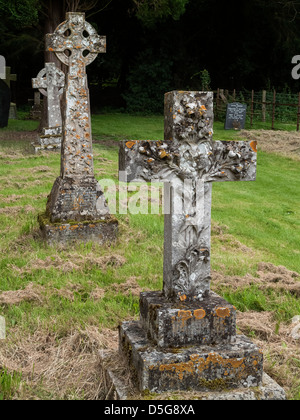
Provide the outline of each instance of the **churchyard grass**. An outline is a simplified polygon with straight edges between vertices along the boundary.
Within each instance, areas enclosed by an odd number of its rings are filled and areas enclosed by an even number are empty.
[[[1,292],[13,292],[0,298],[0,315],[5,316],[7,328],[7,346],[13,345],[15,335],[20,340],[39,331],[55,335],[57,342],[67,337],[71,332],[93,327],[116,330],[118,323],[139,316],[138,295],[141,290],[158,290],[162,289],[163,239],[163,215],[117,215],[120,225],[120,235],[115,245],[102,247],[92,244],[71,246],[62,248],[45,246],[39,236],[37,214],[44,212],[46,201],[55,179],[59,174],[59,154],[28,155],[28,142],[15,140],[10,144],[9,132],[14,131],[30,131],[37,127],[37,122],[18,120],[10,121],[8,129],[1,131],[1,138],[7,133],[6,141],[0,140],[0,266]],[[273,154],[259,152],[257,182],[218,184],[213,185],[212,217],[213,221],[212,244],[212,270],[232,278],[235,283],[249,274],[258,281],[257,273],[259,263],[270,263],[300,273],[300,217],[299,162]],[[118,166],[118,141],[122,139],[154,140],[163,138],[163,117],[137,117],[120,114],[92,116],[95,163],[95,175],[98,180],[110,178],[117,182]],[[266,287],[257,281],[240,289],[220,284],[213,279],[212,289],[221,294],[242,312],[272,313],[275,335],[279,333],[281,327],[287,328],[295,315],[300,315],[300,299],[288,291]],[[266,354],[267,372],[285,386],[289,398],[300,399],[299,354],[285,364],[274,353]],[[51,389],[41,382],[33,385],[28,378],[18,376],[16,381],[24,381],[27,385],[21,390],[14,381],[9,392],[1,385],[9,373],[5,372],[0,375],[0,398],[8,399],[21,397],[68,398],[72,394],[77,400],[88,396],[69,391],[63,395],[56,389]],[[216,123],[214,138],[222,140],[239,139],[240,133],[224,131],[221,123]],[[261,338],[259,330],[249,327],[248,333],[257,339]],[[287,344],[282,342],[282,353]]]

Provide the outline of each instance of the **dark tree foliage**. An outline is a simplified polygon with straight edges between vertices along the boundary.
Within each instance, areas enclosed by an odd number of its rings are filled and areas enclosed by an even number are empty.
[[[163,102],[163,93],[170,89],[203,89],[203,74],[209,81],[209,88],[240,89],[262,89],[274,87],[278,90],[288,88],[295,92],[300,91],[300,82],[291,79],[292,57],[300,54],[300,5],[299,1],[276,0],[62,0],[0,0],[0,54],[4,55],[13,72],[18,73],[18,103],[27,103],[27,98],[32,97],[31,80],[44,65],[45,60],[54,60],[54,57],[44,57],[44,34],[52,31],[68,10],[86,11],[87,20],[97,28],[99,34],[107,36],[107,53],[99,55],[98,59],[87,68],[90,84],[93,110],[109,107],[123,108],[131,112],[161,112]]]

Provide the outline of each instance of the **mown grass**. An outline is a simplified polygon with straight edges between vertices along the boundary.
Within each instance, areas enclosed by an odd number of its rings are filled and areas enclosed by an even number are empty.
[[[28,154],[28,142],[21,141],[10,143],[9,134],[12,130],[34,130],[38,123],[30,121],[13,121],[5,132],[8,136],[3,143],[0,139],[0,265],[1,291],[20,291],[32,283],[38,289],[38,299],[24,300],[17,304],[0,304],[0,314],[6,318],[8,341],[16,329],[26,334],[32,334],[40,328],[63,338],[73,329],[89,326],[116,329],[119,322],[138,316],[138,295],[121,288],[129,280],[141,290],[162,288],[163,256],[163,215],[117,215],[120,223],[120,232],[116,245],[102,247],[92,244],[71,246],[63,248],[45,246],[38,234],[37,215],[45,210],[46,200],[55,179],[59,174],[59,154],[37,155]],[[252,183],[222,183],[214,185],[212,214],[214,225],[224,227],[228,236],[212,235],[212,268],[227,275],[234,276],[255,275],[259,262],[270,262],[300,273],[300,214],[299,163],[276,155],[259,152],[257,181]],[[137,117],[117,115],[97,115],[92,118],[94,139],[95,173],[98,180],[109,178],[116,181],[118,173],[118,140],[123,139],[145,139],[154,140],[163,138],[163,117]],[[224,296],[241,311],[273,312],[278,322],[288,323],[294,315],[300,315],[300,303],[296,296],[276,291],[264,291],[254,286],[238,291],[224,290]],[[221,123],[215,123],[215,139],[225,140],[238,139],[240,133],[224,131]],[[300,380],[289,393],[289,398],[300,399]],[[2,386],[0,380],[0,398],[11,399],[12,394]],[[106,265],[98,259],[115,255],[117,259]],[[93,292],[103,289],[103,298],[92,299]],[[249,248],[248,253],[240,249],[239,244]],[[7,372],[0,377],[8,383]],[[118,259],[123,258],[123,262],[118,265]]]

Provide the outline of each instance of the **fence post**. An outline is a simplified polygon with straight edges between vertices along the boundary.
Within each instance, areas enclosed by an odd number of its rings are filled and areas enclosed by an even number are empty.
[[[273,104],[272,119],[272,130],[276,129],[275,128],[275,119],[276,103],[276,90],[274,90],[273,99]]]
[[[262,92],[262,122],[266,123],[266,104],[267,92],[268,91],[264,90]]]
[[[253,127],[253,123],[254,107],[254,90],[252,90],[251,99],[251,109],[250,120],[250,124],[251,128]]]

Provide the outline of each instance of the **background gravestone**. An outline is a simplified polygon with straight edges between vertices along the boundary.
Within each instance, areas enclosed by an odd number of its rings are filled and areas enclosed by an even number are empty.
[[[56,67],[55,63],[51,62],[45,64],[45,68],[39,72],[37,78],[32,79],[32,87],[38,89],[40,93],[47,97],[47,127],[44,127],[38,137],[37,142],[31,144],[34,148],[35,152],[42,150],[44,151],[49,150],[61,150],[62,132],[62,126],[61,107],[60,98],[63,92],[63,88],[65,83],[65,74]]]
[[[0,128],[5,128],[8,124],[8,120],[9,116],[10,106],[11,95],[10,90],[6,83],[1,79],[0,80]]]
[[[240,130],[245,128],[246,117],[247,105],[245,105],[240,103],[236,102],[227,105],[227,111],[226,116],[225,129],[228,130],[233,129]]]
[[[6,76],[4,80],[10,90],[11,88],[11,83],[13,80],[13,82],[17,81],[17,75],[15,74],[11,74],[11,67],[6,67]],[[11,102],[10,106],[9,115],[9,119],[17,119],[17,108],[16,103]]]

